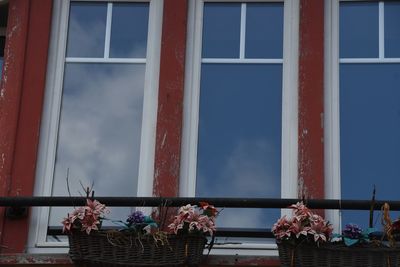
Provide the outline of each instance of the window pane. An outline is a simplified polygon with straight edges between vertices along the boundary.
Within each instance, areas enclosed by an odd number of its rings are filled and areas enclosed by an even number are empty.
[[[385,57],[400,57],[400,2],[395,2],[391,3],[389,2],[385,2],[385,16],[384,14],[385,20],[384,24],[385,26]]]
[[[282,65],[233,64],[202,64],[200,112],[196,195],[203,197],[280,197],[281,173],[281,141]],[[279,210],[237,209],[233,210],[224,210],[221,214],[218,225],[223,226],[250,227],[263,227],[270,226],[279,216]]]
[[[373,185],[376,185],[378,199],[399,200],[400,174],[399,154],[400,148],[400,91],[398,85],[400,81],[400,64],[341,64],[340,69],[340,133],[342,198],[347,199],[371,199]],[[368,222],[368,212],[359,213],[355,212],[344,212],[343,223],[354,222],[366,226]],[[378,220],[377,227],[381,226]]]
[[[55,169],[55,174],[53,188],[53,195],[68,195],[66,183],[66,173],[69,168],[71,194],[76,195],[82,191],[80,183],[88,187],[94,182],[95,194],[99,196],[135,196],[137,191],[138,168],[142,119],[142,111],[145,64],[66,64],[64,80],[62,106]],[[65,209],[65,213],[52,216],[49,225],[59,225],[60,219],[69,210]],[[123,217],[130,212],[125,210]],[[119,217],[111,214],[115,218]]]
[[[111,34],[110,57],[119,58],[146,58],[147,36],[148,29],[149,7],[148,3],[115,3],[113,6],[112,27]]]
[[[340,2],[340,58],[367,58],[378,57],[379,50],[378,29],[379,22],[378,13],[378,2]]]
[[[105,34],[107,11],[107,3],[92,3],[72,2],[70,8],[70,13],[67,48],[67,57],[103,57],[104,55]]]
[[[241,7],[240,3],[204,3],[203,26],[203,35],[202,54],[203,58],[239,58],[240,33],[240,27]]]
[[[246,26],[246,45],[245,58],[282,58],[283,48],[283,3],[247,3]]]

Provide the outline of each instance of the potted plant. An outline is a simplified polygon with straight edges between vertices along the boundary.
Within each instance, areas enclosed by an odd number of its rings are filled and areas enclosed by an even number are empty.
[[[400,219],[392,222],[389,215],[389,205],[385,204],[382,208],[383,213],[382,218],[382,223],[384,227],[384,232],[379,232],[371,227],[363,230],[358,225],[352,224],[347,224],[341,234],[336,234],[332,235],[332,226],[320,216],[314,214],[302,203],[298,203],[290,207],[294,210],[294,216],[289,219],[283,217],[274,225],[273,229],[277,242],[282,266],[321,267],[336,266],[357,267],[355,266],[370,267],[400,266],[400,247],[397,246],[395,238],[400,232]]]
[[[277,221],[273,226],[272,231],[275,236],[278,247],[280,259],[282,266],[300,266],[299,261],[298,248],[301,246],[305,246],[318,247],[327,242],[332,234],[332,225],[319,215],[314,213],[303,204],[303,202],[299,202],[289,207],[293,210],[293,216],[290,218],[284,216]]]
[[[198,264],[201,259],[204,247],[207,241],[206,236],[214,234],[216,230],[215,225],[215,218],[218,212],[213,206],[203,202],[199,207],[188,205],[181,207],[167,231],[160,229],[159,224],[150,216],[146,216],[142,211],[135,211],[124,221],[116,221],[119,225],[118,229],[106,230],[100,229],[108,210],[104,204],[92,199],[87,199],[86,206],[75,208],[63,221],[63,230],[68,236],[70,248],[69,254],[73,262],[106,266],[161,266],[189,264]]]

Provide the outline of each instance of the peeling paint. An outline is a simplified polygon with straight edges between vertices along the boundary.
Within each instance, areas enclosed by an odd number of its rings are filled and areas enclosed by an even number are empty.
[[[163,138],[161,144],[161,148],[164,148],[167,136],[167,132],[165,132],[163,136]]]

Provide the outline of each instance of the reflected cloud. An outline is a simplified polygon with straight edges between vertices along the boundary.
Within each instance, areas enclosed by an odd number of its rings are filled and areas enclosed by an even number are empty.
[[[71,3],[70,12],[70,16],[68,33],[67,56],[70,57],[103,57],[104,53],[105,35],[106,25],[107,7],[105,3]]]
[[[215,197],[280,197],[280,165],[274,163],[277,153],[271,145],[265,140],[243,140],[239,141],[226,158],[224,167],[222,165],[214,180],[205,174],[206,170],[199,173],[197,195]],[[262,209],[224,209],[221,213],[217,222],[219,227],[237,227],[254,228],[271,227],[279,215],[280,210]]]
[[[280,165],[275,163],[277,153],[271,145],[265,140],[242,140],[237,143],[225,160],[223,166],[218,170],[199,170],[197,194],[201,196],[241,197],[275,197],[280,196]],[[216,177],[211,178],[212,173],[215,173]]]
[[[144,79],[144,65],[90,64],[67,64],[66,67],[63,98],[53,188],[53,195],[68,195],[66,180],[67,169],[69,169],[69,182],[72,195],[78,195],[78,192],[83,192],[81,185],[88,186],[94,184],[95,196],[135,196],[137,189],[137,180],[140,148]],[[58,225],[60,218],[66,214],[57,212],[52,214],[50,222]],[[122,209],[118,214],[125,216],[131,211]]]

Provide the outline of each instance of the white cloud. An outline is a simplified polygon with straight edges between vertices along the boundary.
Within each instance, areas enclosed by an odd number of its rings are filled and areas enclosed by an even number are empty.
[[[78,196],[78,192],[83,192],[80,183],[88,187],[94,182],[95,196],[136,196],[142,116],[142,110],[144,79],[144,65],[136,66],[131,65],[117,66],[113,65],[83,64],[72,64],[67,67],[60,125],[53,191],[53,195],[68,195],[66,181],[66,173],[69,168],[69,175],[71,194]],[[51,217],[50,224],[58,225],[60,220],[66,213],[55,212]],[[125,216],[131,211],[127,208],[114,212],[113,217],[118,218],[117,214]]]

